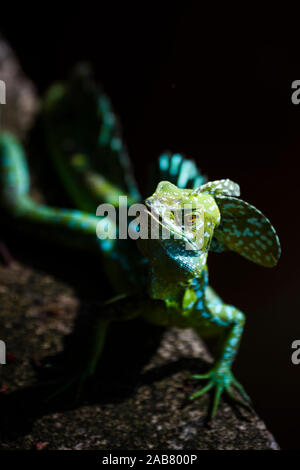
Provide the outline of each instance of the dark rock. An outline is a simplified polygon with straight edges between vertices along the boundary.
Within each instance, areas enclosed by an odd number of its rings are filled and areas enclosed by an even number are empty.
[[[0,122],[1,128],[14,133],[20,138],[24,137],[25,133],[31,126],[34,117],[39,107],[39,102],[35,88],[32,82],[25,76],[15,55],[11,48],[0,34],[0,80],[4,81],[6,86],[6,104],[0,105]]]
[[[13,364],[1,366],[1,379],[7,390],[2,394],[0,412],[4,424],[2,428],[2,449],[30,449],[35,447],[37,442],[47,442],[47,449],[261,449],[278,449],[277,443],[255,413],[244,409],[233,408],[222,400],[216,420],[209,424],[205,423],[209,408],[209,397],[205,396],[194,403],[185,399],[195,385],[186,381],[189,375],[208,366],[211,359],[202,342],[189,330],[180,331],[175,329],[163,331],[161,344],[131,383],[133,360],[127,357],[123,362],[126,344],[138,343],[133,347],[140,348],[149,341],[136,339],[137,333],[136,324],[130,337],[131,326],[127,324],[122,330],[128,341],[123,344],[117,340],[113,347],[116,357],[111,360],[114,373],[99,373],[100,389],[93,398],[85,396],[82,403],[71,407],[69,393],[63,404],[41,406],[43,393],[31,387],[36,383],[36,363],[41,364],[44,357],[57,355],[63,350],[63,338],[73,331],[80,304],[73,289],[66,284],[45,273],[15,263],[9,267],[0,267],[1,338],[5,340],[8,351],[17,358]],[[135,354],[137,361],[143,350],[136,349]],[[111,349],[102,360],[107,363],[111,353]],[[58,312],[51,316],[49,309]],[[102,385],[107,390],[101,395]],[[90,308],[87,302],[85,312]],[[142,327],[140,335],[145,333]],[[150,335],[153,341],[153,330]]]

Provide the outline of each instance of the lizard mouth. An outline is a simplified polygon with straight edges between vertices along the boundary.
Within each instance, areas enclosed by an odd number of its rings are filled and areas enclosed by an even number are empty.
[[[168,225],[164,223],[160,220],[159,213],[154,212],[153,207],[152,210],[145,209],[145,213],[146,213],[157,223],[163,228],[167,231],[171,233],[173,235],[178,235],[178,241],[180,241],[184,240],[186,244],[186,251],[193,251],[195,254],[201,252],[202,254],[202,251],[192,239],[187,236],[184,232],[179,230],[175,225],[176,224],[171,224],[171,223]],[[146,205],[151,205],[146,202]],[[164,240],[163,237],[162,240]]]

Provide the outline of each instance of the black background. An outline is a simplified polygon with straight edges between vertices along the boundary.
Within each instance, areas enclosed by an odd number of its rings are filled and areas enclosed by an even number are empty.
[[[270,218],[277,230],[282,244],[283,254],[277,267],[271,270],[259,267],[233,254],[211,255],[209,264],[211,283],[225,300],[238,306],[247,316],[247,323],[240,351],[234,366],[234,372],[253,398],[255,408],[283,448],[299,448],[299,423],[300,367],[291,364],[291,342],[300,338],[299,257],[299,223],[298,204],[299,198],[300,108],[291,103],[291,82],[300,78],[300,62],[296,37],[287,42],[280,19],[275,25],[269,14],[262,20],[259,12],[250,18],[247,11],[222,11],[216,6],[209,13],[196,3],[179,4],[171,3],[163,6],[113,4],[106,6],[99,1],[97,9],[86,4],[70,7],[67,12],[46,2],[40,10],[33,15],[10,14],[1,18],[1,29],[18,54],[25,72],[32,78],[42,93],[53,80],[65,78],[73,65],[82,60],[92,63],[97,77],[103,84],[123,122],[123,131],[140,185],[146,181],[146,168],[165,148],[193,157],[210,179],[231,178],[240,184],[243,198],[257,206]]]

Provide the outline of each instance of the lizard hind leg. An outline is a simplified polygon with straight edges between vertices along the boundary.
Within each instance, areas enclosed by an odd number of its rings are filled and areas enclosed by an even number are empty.
[[[67,371],[64,377],[48,383],[50,385],[56,385],[55,391],[46,397],[46,403],[68,390],[75,387],[75,402],[79,400],[82,394],[84,388],[87,381],[94,376],[99,362],[101,359],[109,327],[112,322],[117,321],[125,321],[133,319],[139,316],[144,307],[144,300],[133,296],[120,295],[104,303],[100,313],[93,319],[85,347],[81,344],[78,345],[82,350],[82,356],[79,364],[74,373],[74,367],[71,363],[70,372]]]
[[[70,371],[67,370],[64,376],[53,381],[48,381],[45,385],[56,385],[55,391],[47,396],[45,401],[48,402],[61,395],[66,391],[74,387],[75,391],[74,401],[77,402],[80,398],[87,380],[95,374],[98,363],[102,355],[110,321],[107,317],[101,317],[96,319],[91,330],[91,334],[86,345],[82,351],[82,357],[79,365],[74,372],[74,365],[71,364]],[[81,343],[78,347],[82,347]]]
[[[30,195],[30,175],[25,154],[22,147],[16,138],[8,132],[0,132],[0,206],[3,208],[8,220],[25,231],[52,241],[75,248],[94,252],[98,252],[106,247],[95,235],[100,232],[99,224],[100,218],[79,210],[57,208],[42,204],[37,203]],[[112,229],[115,227],[115,221],[109,218],[109,223]],[[111,246],[114,246],[114,240],[109,240]]]

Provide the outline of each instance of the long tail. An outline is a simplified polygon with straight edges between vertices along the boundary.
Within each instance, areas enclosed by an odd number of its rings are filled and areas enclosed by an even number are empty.
[[[78,247],[85,249],[99,249],[100,240],[97,239],[96,234],[97,225],[100,219],[97,217],[81,211],[56,208],[37,203],[31,197],[29,193],[30,187],[30,178],[26,158],[22,147],[14,136],[8,133],[1,132],[0,137],[0,204],[4,210],[9,219],[13,220],[14,224],[38,236],[42,236],[69,246]]]

